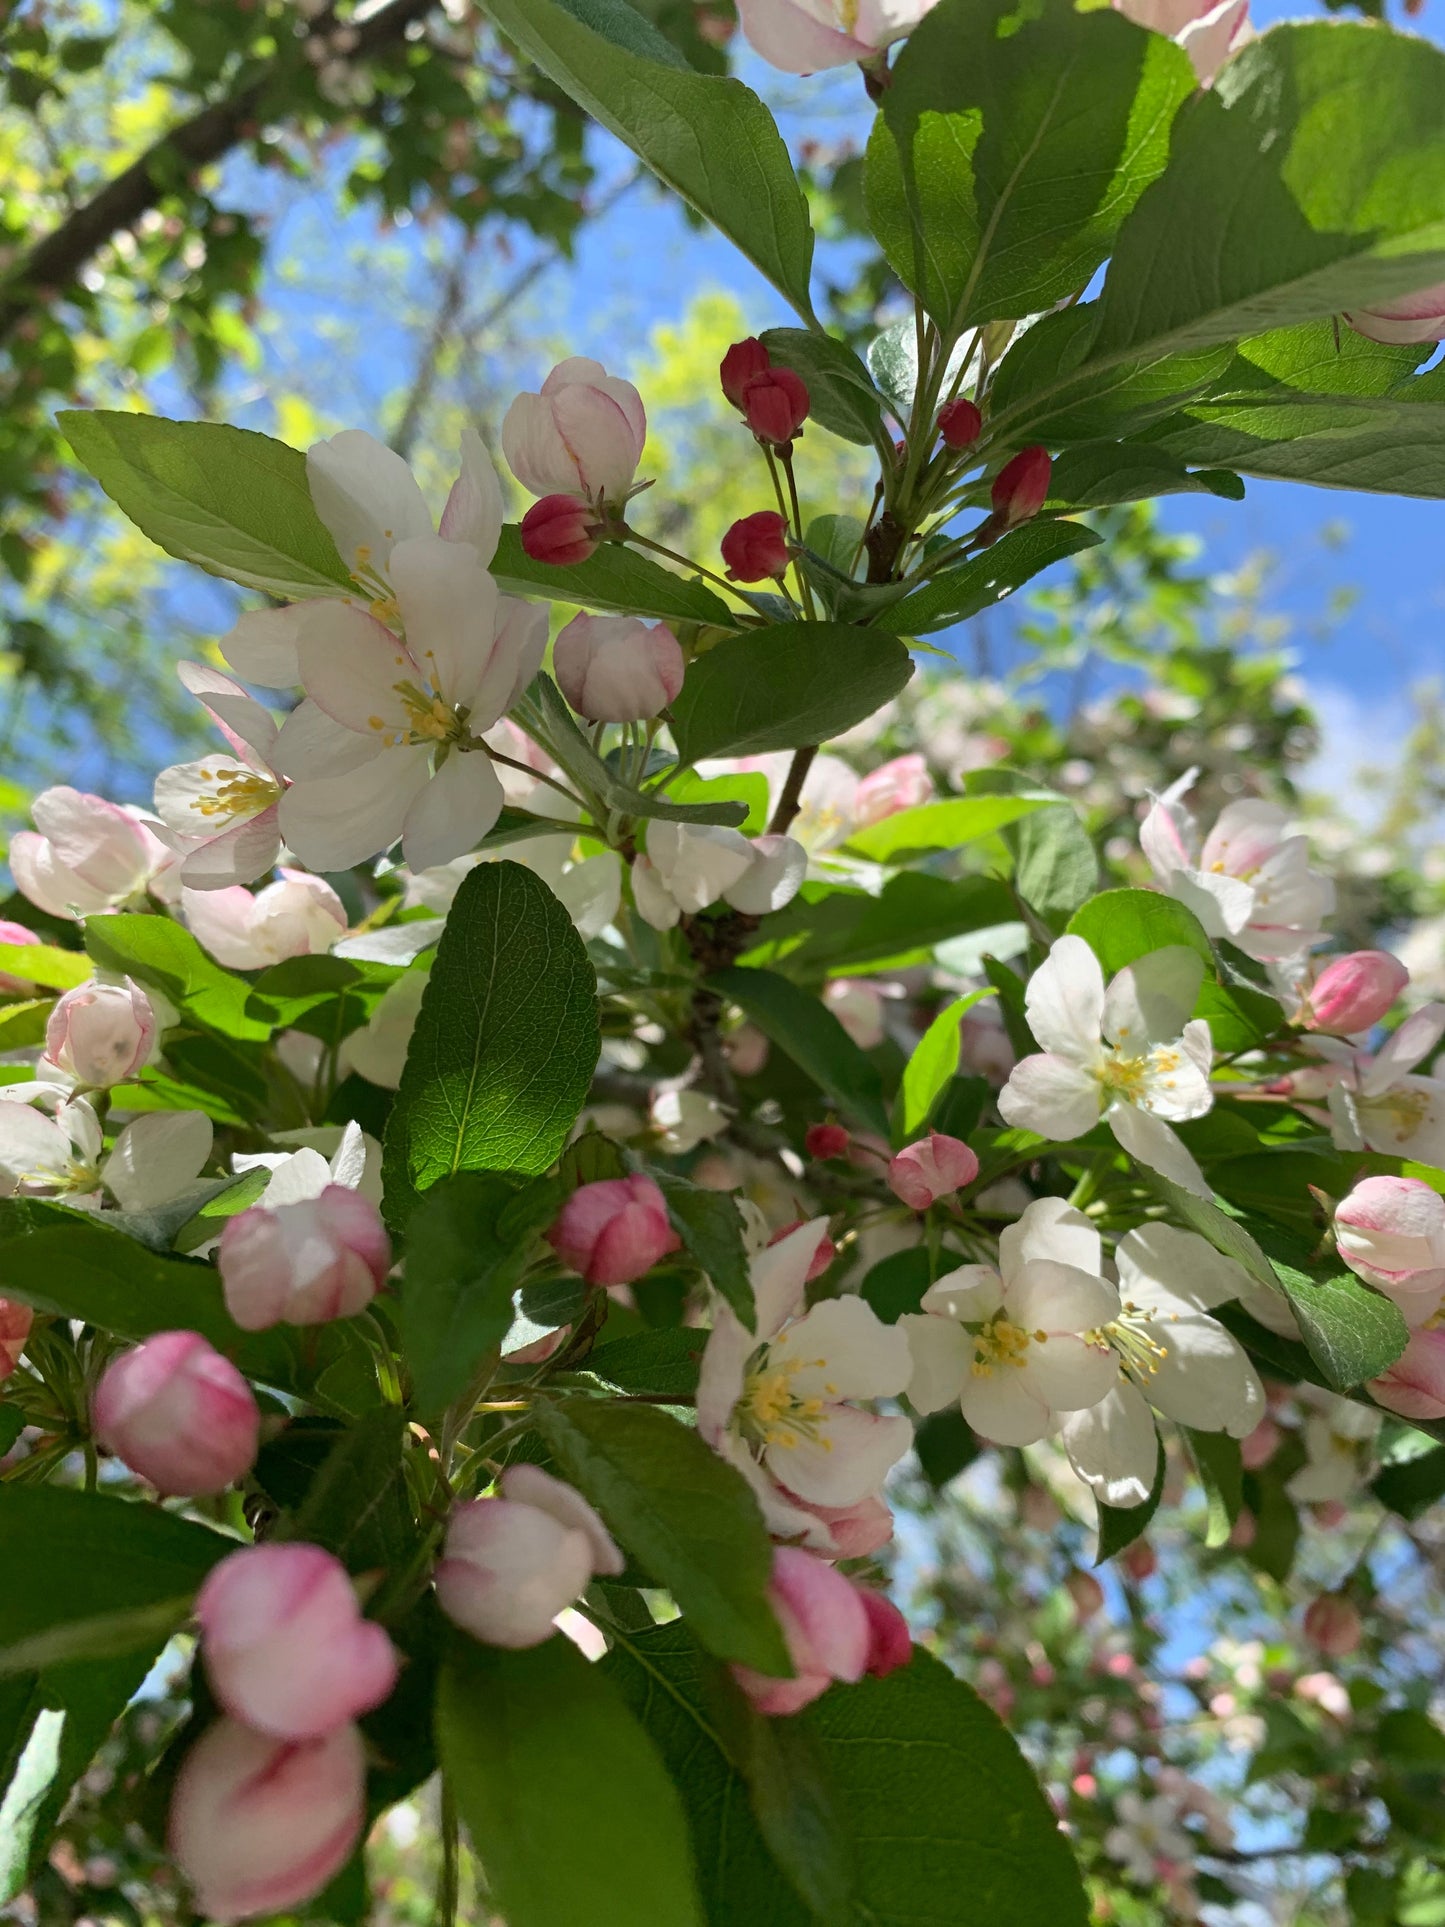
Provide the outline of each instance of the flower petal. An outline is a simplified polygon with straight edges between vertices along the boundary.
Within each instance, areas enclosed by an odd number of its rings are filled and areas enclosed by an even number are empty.
[[[1006,1284],[1003,1310],[1010,1321],[1029,1331],[1042,1330],[1052,1334],[1085,1332],[1117,1318],[1121,1302],[1116,1288],[1104,1278],[1049,1259],[1033,1259],[1018,1266]]]
[[[403,829],[403,853],[413,870],[447,862],[473,848],[494,826],[503,806],[503,789],[489,758],[482,752],[454,752],[421,789],[406,812]]]
[[[907,1388],[912,1367],[906,1334],[895,1325],[885,1325],[863,1298],[852,1296],[820,1302],[793,1325],[771,1346],[770,1363],[788,1364],[797,1359],[821,1361],[800,1364],[791,1377],[792,1391],[801,1398],[864,1399],[898,1395]]]
[[[326,600],[308,606],[298,646],[301,680],[307,694],[335,721],[371,740],[389,747],[406,740],[410,725],[398,685],[420,685],[422,673],[404,646],[386,626],[353,603]],[[297,780],[303,780],[311,774],[303,770]]]
[[[1140,1056],[1148,1045],[1178,1039],[1191,1016],[1203,981],[1205,963],[1197,952],[1183,945],[1170,945],[1142,956],[1114,977],[1105,995],[1102,1022],[1103,1033],[1114,1046]]]
[[[297,646],[304,610],[295,604],[275,609],[256,610],[243,615],[218,644],[222,656],[241,679],[269,688],[286,689],[300,681]]]
[[[343,725],[325,712],[312,698],[304,698],[283,722],[273,753],[273,767],[283,775],[298,780],[319,779],[345,774],[360,767],[382,751],[373,735],[364,735]]]
[[[394,542],[432,532],[432,519],[421,491],[405,459],[364,431],[347,430],[311,446],[306,459],[308,485],[316,511],[332,536],[347,570],[385,574]]]
[[[496,585],[474,548],[429,535],[398,544],[391,558],[390,575],[405,627],[407,650],[422,672],[425,683],[449,705],[469,708],[474,731],[490,726],[500,715],[513,681],[510,663],[493,664],[498,595]]]
[[[912,1375],[907,1387],[908,1400],[916,1412],[926,1415],[958,1403],[965,1378],[969,1375],[974,1355],[973,1337],[956,1319],[931,1313],[905,1314],[898,1321],[910,1348]]]
[[[1026,995],[1026,1012],[1031,1032],[1044,1051],[1086,1068],[1095,1062],[1099,1054],[1105,993],[1102,970],[1092,949],[1082,938],[1066,934],[1054,943],[1047,958],[1029,980]]]
[[[199,1111],[158,1112],[135,1119],[123,1129],[101,1169],[102,1178],[123,1210],[140,1211],[162,1205],[180,1196],[195,1181],[210,1156],[213,1143],[212,1121]]]
[[[425,747],[388,749],[361,769],[342,776],[296,783],[287,791],[280,804],[280,827],[288,847],[309,867],[322,873],[343,871],[390,848],[400,838],[409,808],[430,778],[429,753]]]
[[[1164,1224],[1147,1224],[1128,1233],[1119,1243],[1116,1253],[1121,1297],[1147,1311],[1176,1311],[1184,1304],[1203,1311],[1238,1297],[1251,1281],[1248,1273],[1234,1260],[1222,1254],[1198,1234]]]
[[[1103,1399],[1089,1408],[1068,1414],[1061,1422],[1059,1437],[1076,1471],[1103,1504],[1129,1508],[1146,1502],[1152,1491],[1158,1463],[1158,1435],[1153,1415],[1141,1392],[1128,1380],[1123,1380]]]
[[[1020,1266],[1038,1260],[1048,1260],[1097,1277],[1101,1272],[1102,1241],[1092,1221],[1061,1198],[1035,1199],[1013,1225],[1005,1227],[1000,1237],[1000,1258],[1005,1277],[1011,1277]]]
[[[1109,1108],[1105,1118],[1117,1142],[1133,1158],[1201,1197],[1212,1201],[1212,1191],[1193,1157],[1167,1123],[1136,1106],[1118,1103]]]
[[[1014,1066],[997,1104],[1007,1124],[1062,1143],[1084,1135],[1098,1122],[1104,1096],[1099,1082],[1075,1061],[1053,1053],[1041,1053],[1026,1058]]]
[[[1035,1443],[1047,1435],[1050,1419],[1049,1408],[1030,1386],[1021,1370],[1006,1367],[985,1375],[965,1377],[960,1398],[963,1415],[972,1429],[994,1444],[1019,1446]]]
[[[468,428],[462,431],[460,446],[460,473],[450,492],[439,523],[439,534],[449,541],[470,544],[485,565],[494,557],[503,521],[503,502],[497,473],[478,431]]]
[[[880,1490],[891,1468],[911,1449],[914,1428],[906,1417],[876,1415],[845,1404],[829,1408],[817,1439],[799,1438],[794,1444],[768,1446],[763,1461],[774,1477],[801,1500],[825,1506],[848,1506]]]

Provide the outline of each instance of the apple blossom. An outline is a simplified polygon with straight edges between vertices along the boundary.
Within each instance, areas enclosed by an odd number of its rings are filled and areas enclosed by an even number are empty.
[[[1119,1376],[1105,1398],[1087,1409],[1068,1413],[1060,1426],[1060,1439],[1075,1469],[1102,1502],[1121,1508],[1145,1502],[1153,1487],[1159,1457],[1154,1411],[1197,1432],[1221,1431],[1242,1441],[1265,1414],[1265,1392],[1253,1364],[1236,1339],[1209,1313],[1220,1304],[1246,1295],[1249,1281],[1242,1268],[1195,1234],[1164,1224],[1149,1224],[1126,1234],[1116,1249],[1121,1311],[1101,1329],[1117,1356]]]
[[[862,1050],[872,1050],[882,1043],[886,1033],[884,1021],[885,1001],[883,990],[874,982],[864,979],[835,978],[828,981],[823,990],[823,1003],[837,1019],[853,1042]]]
[[[912,1652],[911,1635],[901,1613],[882,1595],[861,1586],[816,1555],[791,1545],[775,1548],[769,1597],[786,1641],[795,1677],[779,1680],[735,1664],[730,1670],[758,1712],[772,1717],[792,1715],[821,1696],[836,1681],[854,1683],[868,1673],[881,1677],[908,1663]]]
[[[167,874],[176,862],[175,853],[162,842],[144,815],[65,785],[42,790],[30,807],[36,830],[16,832],[9,845],[8,860],[18,890],[31,902],[54,917],[74,918],[143,902],[148,889],[164,896]],[[26,941],[9,935],[5,942]]]
[[[160,1332],[115,1358],[106,1368],[93,1394],[92,1415],[96,1440],[165,1496],[201,1496],[222,1491],[248,1472],[256,1459],[260,1414],[246,1379],[197,1332]]]
[[[514,1649],[535,1646],[552,1635],[557,1616],[582,1594],[596,1573],[615,1576],[624,1569],[624,1559],[596,1512],[578,1492],[538,1467],[524,1464],[508,1467],[499,1480],[499,1498],[486,1498],[452,1508],[443,1555],[434,1574],[440,1607],[455,1624],[485,1643]]]
[[[1433,1165],[1445,1165],[1445,1079],[1415,1072],[1414,1066],[1434,1050],[1445,1032],[1445,1003],[1431,1003],[1408,1016],[1376,1055],[1353,1050],[1341,1041],[1317,1037],[1314,1047],[1331,1060],[1339,1072],[1328,1091],[1333,1140],[1341,1149],[1372,1151],[1415,1159]]]
[[[693,915],[719,899],[748,914],[760,915],[789,903],[801,885],[806,869],[806,852],[790,836],[764,835],[750,841],[735,829],[705,825],[686,825],[654,819],[648,822],[644,852],[635,859],[631,871],[635,905],[643,919],[657,929],[673,928],[683,914]]]
[[[1328,960],[1308,992],[1300,1020],[1309,1029],[1349,1035],[1370,1030],[1386,1016],[1409,982],[1409,972],[1399,960],[1382,951],[1361,951]]]
[[[207,1676],[219,1704],[231,1716],[272,1737],[289,1740],[319,1739],[376,1706],[389,1695],[397,1677],[397,1656],[383,1628],[363,1618],[348,1573],[339,1560],[319,1546],[297,1541],[244,1546],[213,1567],[198,1595],[195,1608]]]
[[[928,1139],[908,1146],[890,1161],[887,1174],[888,1186],[901,1201],[918,1211],[926,1210],[934,1203],[973,1182],[979,1171],[979,1161],[974,1152],[959,1139],[931,1130]]]
[[[358,1192],[373,1205],[381,1204],[380,1145],[352,1119],[343,1127],[307,1127],[295,1132],[277,1133],[273,1142],[294,1144],[300,1148],[276,1152],[239,1153],[232,1156],[233,1169],[238,1175],[254,1169],[266,1169],[271,1175],[256,1205],[273,1210],[285,1205],[319,1199],[329,1187],[338,1186]]]
[[[520,540],[525,554],[532,560],[552,566],[568,567],[583,563],[597,551],[595,512],[572,495],[552,494],[545,496],[526,511],[520,524]]]
[[[1404,1417],[1419,1420],[1434,1420],[1445,1417],[1445,1330],[1433,1323],[1411,1331],[1405,1351],[1380,1375],[1368,1382],[1366,1389],[1377,1404]]]
[[[823,1276],[837,1258],[837,1247],[826,1234],[818,1239],[813,1258],[805,1276],[804,1284],[810,1284]],[[769,1235],[758,1249],[764,1249],[779,1244],[803,1225],[803,1220],[796,1218]]]
[[[1006,531],[1038,514],[1048,496],[1052,463],[1047,450],[1040,446],[1030,446],[1012,457],[997,474],[991,486],[991,499],[994,523]]]
[[[1423,344],[1445,340],[1445,284],[1435,284],[1408,295],[1346,312],[1343,318],[1355,332],[1377,342],[1389,344]]]
[[[1426,1323],[1445,1299],[1445,1199],[1431,1186],[1417,1179],[1389,1176],[1362,1178],[1334,1209],[1334,1225],[1338,1255],[1349,1268],[1396,1303],[1412,1327]]]
[[[1322,941],[1322,925],[1334,909],[1335,893],[1332,879],[1310,867],[1307,839],[1286,834],[1287,813],[1277,805],[1254,798],[1227,804],[1201,845],[1193,819],[1181,800],[1198,777],[1193,769],[1156,799],[1140,829],[1140,845],[1162,888],[1193,911],[1212,938],[1229,940],[1259,961],[1291,960]]]
[[[898,812],[927,802],[934,794],[934,786],[923,755],[909,754],[891,759],[860,779],[854,797],[853,818],[855,827],[865,827]]]
[[[1184,946],[1168,946],[1142,957],[1105,984],[1097,957],[1083,938],[1067,934],[1057,940],[1027,986],[1026,1011],[1031,1031],[1044,1050],[1017,1063],[997,1101],[1006,1123],[1060,1142],[1081,1137],[1102,1117],[1129,1155],[1201,1195],[1210,1195],[1201,1172],[1168,1123],[1201,1116],[1211,1108],[1212,1049],[1207,1021],[1189,1019],[1203,979],[1203,959]]]
[[[1189,56],[1200,84],[1208,86],[1225,60],[1248,35],[1248,0],[1113,0],[1117,9],[1136,24],[1174,39]]]
[[[976,404],[968,398],[959,397],[941,407],[937,420],[939,433],[946,446],[955,451],[967,450],[980,438],[983,426],[982,414]]]
[[[1313,1386],[1301,1385],[1295,1395],[1309,1408],[1301,1435],[1307,1456],[1305,1465],[1288,1478],[1284,1490],[1299,1503],[1325,1504],[1350,1498],[1366,1482],[1373,1446],[1382,1422],[1382,1412]]]
[[[122,1129],[99,1168],[99,1179],[123,1211],[138,1212],[152,1210],[182,1197],[198,1179],[212,1152],[214,1131],[211,1119],[199,1111],[164,1111],[136,1117]]]
[[[1121,1865],[1137,1885],[1152,1889],[1158,1880],[1161,1863],[1193,1863],[1197,1843],[1180,1827],[1178,1812],[1173,1802],[1160,1794],[1147,1798],[1129,1789],[1119,1793],[1114,1806],[1119,1821],[1104,1836],[1103,1847],[1106,1854]]]
[[[762,58],[782,71],[804,74],[853,62],[870,62],[891,43],[907,34],[931,8],[936,0],[739,0],[739,16],[747,41]]]
[[[359,1729],[347,1724],[319,1739],[296,1742],[274,1739],[228,1717],[215,1721],[185,1754],[171,1798],[168,1834],[169,1851],[193,1888],[197,1911],[209,1920],[226,1922],[289,1911],[325,1887],[352,1855],[365,1821],[365,1754]]]
[[[583,614],[572,619],[562,630],[554,643],[553,662],[556,682],[573,709],[588,721],[633,722],[657,716],[677,695],[684,681],[685,661],[673,632],[665,625],[624,617]]]
[[[32,1308],[16,1301],[0,1297],[0,1382],[12,1375],[19,1363],[29,1337],[34,1315]]]
[[[54,1067],[84,1087],[105,1088],[124,1081],[149,1062],[157,1047],[157,1019],[148,997],[130,978],[123,978],[119,984],[93,979],[64,993],[55,1003],[47,1020],[45,1055],[40,1068]]]
[[[180,908],[185,921],[203,947],[226,968],[245,971],[260,970],[292,957],[326,953],[347,932],[347,913],[333,889],[321,878],[304,871],[282,868],[279,879],[254,894],[241,886],[205,891],[183,890]]]
[[[846,1128],[835,1122],[811,1124],[805,1134],[805,1149],[810,1158],[825,1160],[846,1156],[850,1145],[850,1135]]]
[[[671,1155],[683,1155],[724,1131],[729,1123],[728,1114],[712,1095],[693,1089],[663,1088],[656,1091],[651,1100],[650,1113],[652,1126],[659,1134],[662,1148]]]
[[[730,581],[750,582],[785,576],[792,558],[787,521],[777,510],[763,510],[738,519],[726,530],[720,546]]]
[[[681,1240],[669,1221],[665,1199],[654,1180],[641,1174],[619,1179],[606,1179],[583,1185],[574,1191],[545,1237],[564,1263],[581,1274],[589,1284],[608,1287],[631,1283],[680,1246]]]
[[[343,1066],[382,1088],[397,1090],[428,979],[423,969],[409,969],[385,990],[365,1025],[343,1040],[341,1059]]]
[[[535,675],[546,643],[546,610],[501,598],[476,548],[426,534],[396,544],[387,569],[396,610],[406,630],[404,643],[376,616],[347,601],[319,601],[305,606],[298,647],[301,681],[317,709],[351,739],[336,752],[335,738],[320,739],[293,714],[280,732],[273,755],[292,783],[279,804],[279,824],[289,846],[316,870],[347,868],[402,839],[407,862],[415,869],[447,861],[473,846],[491,827],[504,804],[501,783],[477,736],[498,721]]]
[[[898,1321],[914,1358],[908,1399],[924,1414],[957,1402],[972,1429],[999,1445],[1027,1445],[1045,1437],[1056,1416],[1094,1406],[1112,1390],[1119,1370],[1103,1330],[1121,1315],[1119,1292],[1101,1274],[1101,1242],[1092,1222],[1057,1198],[1037,1199],[999,1238],[999,1270],[966,1264],[938,1279],[923,1296],[923,1310]]]
[[[217,1259],[228,1310],[242,1330],[262,1330],[282,1321],[296,1325],[313,1325],[359,1314],[383,1286],[391,1263],[391,1244],[376,1206],[353,1189],[330,1183],[319,1196],[275,1205],[255,1205],[228,1219],[221,1235]]]
[[[712,1447],[740,1469],[755,1491],[772,1532],[827,1550],[831,1542],[825,1523],[804,1507],[850,1508],[879,1493],[889,1468],[908,1450],[912,1434],[907,1419],[867,1412],[856,1401],[895,1396],[906,1388],[912,1367],[906,1335],[897,1326],[885,1326],[861,1297],[835,1298],[806,1309],[806,1281],[827,1228],[822,1220],[812,1220],[751,1258],[757,1325],[750,1332],[728,1306],[720,1305],[703,1354],[697,1401],[698,1432]]]
[[[18,1094],[0,1097],[0,1196],[63,1197],[83,1206],[98,1205],[99,1167],[103,1146],[102,1127],[88,1099],[67,1094],[60,1086],[31,1085],[13,1088]],[[47,1115],[41,1104],[53,1107],[54,1116]]]
[[[630,491],[646,438],[646,415],[640,395],[631,383],[608,374],[600,363],[585,357],[572,357],[555,366],[543,383],[540,394],[524,393],[514,398],[502,423],[502,447],[509,466],[521,485],[539,498],[560,493],[580,497],[596,507],[621,508]]]

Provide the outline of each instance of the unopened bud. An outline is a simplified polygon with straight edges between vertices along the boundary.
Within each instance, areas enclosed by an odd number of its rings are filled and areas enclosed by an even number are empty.
[[[1382,951],[1366,950],[1335,958],[1327,964],[1308,994],[1302,1019],[1306,1028],[1345,1036],[1370,1029],[1388,1013],[1409,981],[1409,971],[1398,959]]]
[[[906,1147],[889,1163],[887,1181],[895,1195],[914,1210],[924,1210],[942,1197],[950,1195],[971,1182],[978,1175],[979,1163],[973,1151],[959,1139],[932,1131],[928,1139]]]
[[[810,411],[810,396],[805,382],[789,368],[771,367],[749,379],[743,386],[740,406],[748,426],[761,441],[779,447],[790,443],[800,430]]]
[[[744,391],[749,381],[768,372],[771,367],[770,356],[764,344],[754,336],[731,345],[723,359],[719,371],[722,390],[727,400],[741,412],[744,408]]]
[[[587,505],[575,497],[555,494],[541,499],[528,510],[520,524],[520,539],[525,554],[534,561],[555,566],[572,566],[588,560],[599,546],[591,532],[595,524],[595,517]]]
[[[787,539],[787,522],[778,511],[761,511],[735,521],[722,538],[721,551],[731,580],[748,582],[781,577],[786,573],[791,557]]]
[[[805,1147],[808,1157],[817,1160],[824,1160],[846,1156],[850,1143],[850,1136],[846,1128],[835,1123],[820,1123],[809,1126],[805,1134]]]
[[[1344,1657],[1358,1649],[1363,1633],[1363,1625],[1358,1610],[1348,1598],[1340,1594],[1325,1594],[1315,1598],[1305,1612],[1303,1627],[1306,1638],[1320,1651],[1332,1657]]]
[[[665,1199],[654,1180],[642,1174],[620,1179],[606,1179],[583,1185],[574,1192],[546,1236],[558,1256],[593,1285],[612,1287],[632,1283],[681,1245],[669,1219]]]
[[[981,412],[973,401],[961,397],[943,406],[939,413],[938,428],[944,442],[950,449],[961,450],[971,447],[979,438],[983,425]]]
[[[1052,464],[1048,451],[1043,446],[1035,445],[1023,450],[1008,462],[993,481],[991,496],[994,515],[1002,530],[1011,529],[1032,518],[1042,507],[1048,496]]]

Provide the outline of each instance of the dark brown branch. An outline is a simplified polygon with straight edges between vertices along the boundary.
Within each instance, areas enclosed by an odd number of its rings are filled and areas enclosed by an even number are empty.
[[[36,303],[47,303],[74,286],[82,270],[101,248],[135,223],[192,173],[216,162],[245,137],[247,128],[256,121],[282,63],[274,61],[251,82],[171,129],[31,249],[13,272],[0,299],[0,341],[7,337]],[[393,0],[353,30],[357,38],[345,57],[350,62],[362,61],[386,49],[435,4],[435,0]],[[333,15],[325,13],[310,28],[308,38],[326,38],[338,24]]]
[[[782,791],[768,827],[770,834],[784,834],[789,830],[800,809],[802,789],[817,752],[817,745],[795,749]]]

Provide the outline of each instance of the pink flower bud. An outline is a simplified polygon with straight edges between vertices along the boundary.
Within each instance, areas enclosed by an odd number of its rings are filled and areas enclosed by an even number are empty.
[[[885,1034],[884,1018],[885,1000],[878,986],[865,980],[834,978],[824,987],[823,1000],[827,1008],[838,1020],[850,1038],[861,1050],[871,1050],[882,1042]]]
[[[778,447],[789,445],[801,428],[810,411],[810,397],[806,384],[793,370],[782,367],[771,367],[744,382],[740,406],[747,424],[759,440]]]
[[[90,981],[64,993],[53,1006],[47,1025],[45,1059],[84,1086],[105,1088],[125,1080],[149,1060],[156,1040],[156,1019],[148,998],[128,977],[119,985]]]
[[[280,1322],[310,1326],[359,1314],[384,1285],[391,1261],[391,1244],[375,1204],[358,1192],[332,1183],[317,1197],[271,1207],[256,1205],[225,1221],[217,1256],[227,1307],[236,1323],[246,1330],[261,1330]]]
[[[0,1383],[9,1377],[18,1365],[33,1323],[33,1311],[29,1306],[0,1297]]]
[[[1273,1419],[1265,1416],[1241,1442],[1241,1462],[1245,1470],[1260,1470],[1274,1455],[1282,1439],[1281,1429]]]
[[[778,511],[761,511],[735,521],[722,538],[721,552],[731,580],[747,582],[780,577],[786,573],[790,560],[786,521]]]
[[[1389,344],[1420,344],[1445,340],[1445,282],[1396,299],[1346,313],[1344,318],[1353,330],[1374,341]]]
[[[243,1376],[197,1332],[173,1331],[156,1334],[114,1359],[104,1372],[94,1394],[92,1416],[98,1442],[166,1496],[201,1496],[223,1491],[252,1468],[258,1448],[259,1410]]]
[[[208,1576],[195,1602],[206,1672],[220,1706],[235,1718],[272,1737],[290,1740],[319,1739],[383,1702],[397,1678],[397,1656],[383,1628],[362,1617],[347,1571],[334,1556],[314,1544],[276,1542],[244,1547],[221,1561]]]
[[[365,1758],[361,1736],[355,1725],[345,1725],[321,1739],[291,1744],[254,1731],[231,1718],[216,1721],[185,1755],[172,1795],[168,1838],[171,1855],[193,1887],[197,1910],[209,1920],[232,1921],[288,1910],[321,1890],[347,1861],[361,1835],[365,1813]]]
[[[32,903],[58,917],[82,916],[110,909],[137,897],[174,857],[135,814],[96,795],[60,786],[41,791],[31,806],[36,830],[19,832],[10,840],[9,863],[18,888]]]
[[[552,1635],[555,1618],[585,1590],[595,1573],[615,1575],[623,1571],[623,1558],[594,1509],[574,1490],[536,1466],[515,1465],[501,1475],[501,1496],[455,1506],[450,1517],[443,1556],[434,1573],[440,1607],[454,1623],[484,1643],[515,1649],[537,1645]]]
[[[1363,1626],[1358,1610],[1348,1598],[1340,1594],[1324,1594],[1313,1600],[1304,1615],[1303,1628],[1306,1637],[1318,1650],[1332,1657],[1344,1657],[1357,1649],[1363,1636]]]
[[[722,390],[727,400],[742,412],[744,406],[744,390],[749,381],[767,372],[772,366],[768,351],[762,342],[755,337],[750,337],[731,346],[723,358],[719,371]]]
[[[1045,447],[1036,445],[1024,449],[1006,464],[994,480],[991,499],[995,518],[1004,530],[1011,529],[1036,515],[1047,499],[1051,474],[1051,459]]]
[[[813,1515],[827,1529],[830,1545],[824,1556],[837,1560],[868,1557],[889,1542],[893,1536],[894,1524],[892,1512],[884,1500],[873,1494],[847,1507],[828,1507],[803,1499],[785,1487],[779,1487],[789,1505]]]
[[[655,717],[675,698],[683,684],[685,669],[683,654],[672,631],[663,623],[649,624],[633,618],[580,614],[565,626],[556,639],[553,658],[555,679],[573,709],[588,721],[629,722]]]
[[[643,1174],[621,1179],[605,1179],[583,1185],[574,1191],[546,1236],[562,1262],[579,1272],[589,1284],[610,1287],[633,1283],[682,1243],[669,1220],[665,1199],[655,1181]]]
[[[930,1132],[929,1140],[908,1146],[891,1160],[886,1179],[896,1196],[913,1209],[921,1211],[973,1181],[979,1171],[979,1162],[973,1151],[960,1140],[937,1132]]]
[[[525,554],[533,561],[554,566],[571,566],[586,561],[596,552],[598,544],[592,532],[596,518],[586,504],[571,496],[552,493],[535,503],[525,514],[520,525],[520,541]]]
[[[846,1128],[835,1123],[820,1123],[809,1126],[805,1134],[805,1147],[808,1157],[817,1160],[826,1160],[846,1156],[850,1143],[850,1136]]]
[[[535,496],[577,495],[596,505],[603,501],[616,509],[627,498],[645,442],[646,418],[641,398],[633,384],[607,374],[601,364],[584,357],[572,357],[551,370],[539,394],[521,394],[512,402],[502,425],[503,452],[517,480]]]
[[[837,1247],[827,1236],[820,1232],[804,1279],[804,1283],[811,1283],[824,1274],[837,1257]],[[772,1234],[768,1241],[769,1248],[780,1243],[799,1230],[806,1221],[796,1218]]]
[[[875,770],[861,780],[856,791],[852,812],[855,824],[861,826],[874,823],[902,810],[927,802],[934,794],[934,786],[923,756],[915,753],[896,758]]]
[[[1073,1571],[1067,1578],[1065,1584],[1074,1606],[1077,1619],[1081,1625],[1096,1616],[1104,1607],[1105,1595],[1099,1580],[1091,1573],[1083,1571]]]
[[[1395,958],[1380,951],[1360,951],[1330,960],[1308,993],[1303,1020],[1306,1028],[1344,1035],[1369,1030],[1387,1014],[1409,981],[1409,970]]]
[[[1360,1180],[1335,1209],[1334,1220],[1338,1255],[1356,1274],[1394,1300],[1412,1325],[1423,1323],[1437,1309],[1445,1290],[1445,1199],[1421,1180],[1381,1175]]]
[[[912,1637],[907,1621],[894,1603],[881,1593],[860,1585],[856,1588],[869,1623],[870,1641],[865,1670],[872,1676],[882,1678],[908,1664],[912,1657]]]
[[[981,412],[973,401],[961,397],[943,406],[938,415],[938,428],[944,442],[950,449],[961,450],[969,448],[979,439],[983,426]]]
[[[794,1714],[821,1696],[835,1679],[855,1683],[867,1669],[875,1644],[873,1625],[860,1588],[824,1560],[799,1548],[782,1546],[775,1549],[770,1598],[785,1637],[795,1676],[783,1681],[737,1665],[732,1668],[735,1679],[759,1712],[769,1716]]]
[[[1381,1376],[1369,1381],[1366,1388],[1378,1405],[1409,1419],[1439,1419],[1445,1416],[1445,1328],[1428,1327],[1412,1331],[1405,1351]]]
[[[1148,1540],[1142,1538],[1133,1542],[1119,1557],[1119,1563],[1133,1583],[1141,1584],[1154,1575],[1158,1567],[1157,1554]]]
[[[38,946],[41,940],[37,933],[25,926],[9,920],[0,920],[0,943],[15,946]],[[33,989],[31,982],[8,973],[0,972],[0,993],[19,995],[29,995]]]

